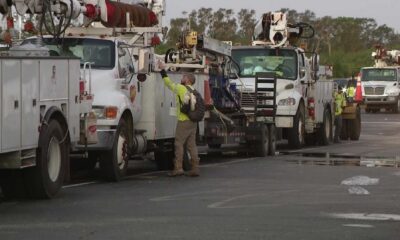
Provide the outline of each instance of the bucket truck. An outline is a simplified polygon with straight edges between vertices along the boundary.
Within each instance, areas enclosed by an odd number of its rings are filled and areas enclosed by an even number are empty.
[[[378,112],[382,108],[396,113],[400,112],[400,72],[400,50],[393,50],[389,51],[380,46],[377,46],[375,51],[371,54],[375,62],[374,67],[365,67],[361,69],[361,78],[363,93],[363,98],[366,108],[366,112]]]
[[[235,46],[232,50],[232,57],[237,64],[236,75],[234,81],[241,94],[241,106],[250,115],[254,115],[254,105],[257,99],[268,96],[259,90],[265,87],[257,83],[257,75],[264,72],[272,74],[276,77],[276,113],[275,122],[278,139],[287,139],[291,148],[300,148],[306,143],[319,143],[325,145],[331,141],[334,115],[334,89],[333,82],[320,77],[319,70],[319,56],[315,53],[311,53],[310,58],[304,49],[295,45],[302,38],[311,38],[314,33],[312,27],[305,23],[293,24],[288,23],[286,14],[281,12],[270,12],[264,14],[256,25],[251,46]]]
[[[69,174],[69,152],[77,149],[78,145],[87,146],[97,143],[96,124],[96,117],[92,109],[93,95],[91,91],[91,62],[80,62],[80,58],[68,56],[51,56],[48,48],[42,47],[39,38],[36,42],[22,46],[15,46],[6,51],[1,52],[0,63],[1,67],[0,76],[0,97],[1,101],[0,108],[0,184],[3,195],[7,197],[19,197],[50,198],[56,195]],[[52,14],[59,19],[76,17],[79,12],[88,12],[84,7],[80,8],[76,5],[72,8],[72,1],[14,1],[0,1],[0,13],[9,17],[13,6],[19,14],[38,14],[42,16]],[[56,28],[49,29],[52,33]],[[3,40],[13,40],[9,38]]]

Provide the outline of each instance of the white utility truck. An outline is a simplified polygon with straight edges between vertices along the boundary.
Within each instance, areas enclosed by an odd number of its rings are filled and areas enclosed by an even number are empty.
[[[14,62],[10,60],[3,61],[2,74],[2,152],[6,154],[0,159],[2,169],[17,169],[35,166],[31,171],[1,171],[2,192],[7,196],[18,191],[17,184],[33,192],[32,196],[51,197],[58,192],[64,180],[64,169],[68,167],[68,153],[70,149],[77,153],[87,152],[91,164],[99,160],[101,168],[110,180],[120,180],[126,173],[128,159],[133,155],[158,149],[158,143],[174,137],[175,118],[169,114],[171,105],[175,100],[174,95],[167,92],[158,73],[151,73],[154,47],[159,41],[157,34],[163,32],[158,21],[163,15],[164,1],[144,1],[140,4],[129,4],[107,1],[51,1],[32,0],[31,2],[11,1],[0,1],[2,14],[8,14],[10,7],[14,6],[19,14],[34,13],[39,15],[37,32],[49,32],[52,36],[33,37],[24,41],[22,47],[27,48],[33,44],[43,46],[44,56],[36,57],[31,51],[23,54],[33,57],[38,69],[16,63],[9,72],[5,66]],[[79,27],[72,27],[71,22],[80,18],[83,17],[83,25]],[[32,119],[28,128],[24,127],[28,119]],[[31,78],[31,85],[24,84]],[[7,113],[14,108],[14,115]],[[47,126],[51,127],[52,132],[48,133]],[[81,141],[77,142],[77,137],[81,137]],[[12,126],[3,127],[13,122]],[[99,22],[104,26],[98,28]],[[15,134],[8,136],[9,131]],[[10,84],[10,89],[4,83]],[[97,116],[98,122],[93,121]]]
[[[69,151],[75,149],[78,144],[86,145],[96,143],[96,120],[94,115],[91,111],[91,105],[93,97],[83,83],[89,81],[89,73],[81,76],[80,69],[80,62],[79,58],[51,57],[47,49],[33,46],[13,47],[9,52],[2,52],[0,59],[1,72],[0,77],[1,90],[0,95],[1,102],[0,109],[1,114],[0,123],[0,183],[3,194],[7,197],[21,197],[50,198],[57,194],[69,173]],[[90,64],[84,64],[84,70],[90,70]]]
[[[287,24],[286,14],[281,12],[265,13],[262,18],[256,24],[252,46],[235,46],[232,50],[232,56],[237,65],[236,86],[241,95],[241,106],[250,114],[254,113],[254,106],[256,99],[265,95],[259,91],[262,86],[258,85],[255,80],[258,73],[267,72],[275,74],[277,79],[276,88],[276,115],[277,139],[287,139],[291,148],[300,148],[306,143],[314,143],[318,141],[324,145],[329,144],[332,134],[334,111],[334,87],[332,81],[320,78],[319,72],[319,56],[315,53],[311,53],[311,57],[307,58],[305,50],[295,45],[301,38],[310,38],[313,34],[312,27],[304,23],[298,24]]]
[[[210,149],[220,148],[222,144],[229,145],[229,150],[240,151],[245,151],[250,153],[254,153],[258,156],[274,155],[276,146],[275,135],[274,115],[275,111],[275,91],[276,79],[274,74],[266,73],[257,75],[257,83],[271,85],[272,87],[258,89],[260,93],[267,94],[258,99],[257,103],[253,104],[253,110],[255,114],[250,116],[241,108],[240,103],[241,98],[235,83],[228,77],[231,73],[233,62],[231,56],[232,48],[231,44],[223,42],[201,35],[189,29],[184,29],[177,45],[177,49],[169,49],[162,60],[166,62],[170,73],[179,74],[191,72],[196,76],[197,89],[204,97],[207,110],[205,120],[199,123],[198,144],[206,144]]]
[[[176,107],[175,96],[170,90],[166,88],[160,74],[155,67],[157,59],[154,53],[154,48],[159,42],[158,34],[163,33],[161,20],[164,13],[165,5],[164,1],[143,1],[142,5],[111,2],[106,1],[105,5],[108,13],[111,8],[123,10],[127,9],[125,17],[116,19],[111,15],[106,13],[108,21],[102,20],[102,27],[98,23],[90,24],[85,27],[68,27],[65,31],[65,37],[58,39],[44,36],[43,42],[52,55],[69,56],[76,56],[85,61],[91,62],[92,82],[91,90],[94,94],[93,109],[97,117],[97,127],[98,143],[90,146],[77,146],[89,152],[87,159],[81,159],[81,164],[91,168],[99,161],[100,167],[107,179],[114,181],[120,180],[126,173],[128,165],[128,160],[139,158],[150,152],[154,152],[155,160],[160,169],[171,168],[174,155],[174,141],[176,122]],[[209,60],[211,52],[220,56],[226,56],[227,45],[213,39],[205,38],[201,46],[204,53],[201,58],[201,63],[197,62],[198,55],[192,52],[188,58],[178,60],[179,64],[168,63],[170,78],[179,82],[183,73],[194,72],[197,79],[195,88],[203,95],[205,83],[208,82],[211,65],[217,69],[222,62]],[[200,125],[199,137],[204,135],[204,120]],[[175,59],[181,57],[170,51],[167,56]],[[24,45],[36,41],[35,37],[24,41]],[[136,18],[138,12],[145,12],[144,17]],[[103,10],[100,6],[100,18]]]
[[[363,101],[366,107],[366,112],[378,112],[382,108],[384,108],[395,113],[400,113],[400,50],[394,50],[388,51],[377,45],[376,51],[372,53],[372,56],[375,61],[375,65],[372,67],[365,67],[361,69],[361,78],[363,93]]]
[[[97,118],[97,128],[98,144],[87,146],[82,145],[77,147],[88,151],[88,158],[80,160],[83,166],[93,169],[98,161],[100,168],[106,178],[111,181],[120,181],[126,174],[129,160],[141,157],[147,153],[155,151],[156,160],[161,169],[172,165],[173,151],[168,147],[172,145],[175,133],[176,119],[174,115],[175,103],[175,96],[164,85],[159,72],[154,72],[154,47],[161,42],[157,34],[163,34],[162,21],[166,2],[149,0],[136,4],[106,1],[104,4],[100,3],[98,17],[83,20],[88,23],[80,27],[68,27],[65,31],[65,37],[54,40],[50,37],[44,36],[43,42],[52,55],[68,56],[75,56],[80,58],[82,62],[91,62],[92,83],[91,90],[94,94],[93,109]],[[35,37],[24,41],[24,44],[36,41]],[[178,75],[171,78],[178,80],[182,77]],[[106,11],[106,19],[101,15]]]

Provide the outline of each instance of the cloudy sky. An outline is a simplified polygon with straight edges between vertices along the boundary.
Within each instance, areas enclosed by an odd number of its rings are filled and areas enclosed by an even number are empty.
[[[400,0],[166,0],[167,8],[166,20],[167,21],[165,25],[169,25],[169,19],[182,16],[182,11],[189,11],[203,7],[210,7],[215,10],[219,8],[231,8],[237,11],[243,8],[254,9],[257,11],[257,18],[260,17],[263,12],[274,11],[284,8],[294,9],[301,12],[308,9],[316,13],[317,17],[330,16],[336,17],[340,16],[355,17],[363,17],[374,18],[380,25],[385,24],[393,28],[398,32],[400,32]]]

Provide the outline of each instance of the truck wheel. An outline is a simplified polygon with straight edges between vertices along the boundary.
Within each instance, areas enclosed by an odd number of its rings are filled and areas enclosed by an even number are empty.
[[[100,156],[100,168],[104,175],[107,180],[112,181],[121,181],[124,176],[126,176],[128,166],[129,154],[129,146],[131,146],[130,141],[128,129],[124,120],[125,119],[121,119],[117,128],[117,129],[112,149],[106,152]]]
[[[256,156],[259,157],[264,157],[268,155],[269,151],[269,144],[270,146],[269,139],[269,133],[268,128],[266,125],[262,124],[260,128],[261,134],[261,138],[260,140],[256,142],[255,151]]]
[[[348,129],[350,133],[350,136],[349,136],[351,140],[359,140],[360,135],[361,131],[361,111],[359,107],[357,107],[356,119],[349,121],[349,125]]]
[[[294,128],[289,129],[288,133],[288,137],[289,147],[296,149],[298,149],[302,147],[305,143],[305,121],[304,106],[300,105],[298,110],[294,118],[293,127]]]
[[[393,109],[393,113],[399,113],[400,111],[400,95],[397,99],[397,103],[395,105],[394,103]]]
[[[168,149],[165,145],[165,143],[159,143],[158,145],[158,149],[154,152],[154,156],[156,164],[159,170],[172,170],[174,166],[173,159],[174,161],[174,150],[170,148]]]
[[[67,163],[69,159],[69,154],[68,145],[65,139],[65,134],[58,121],[53,119],[46,125],[44,125],[41,131],[39,139],[39,146],[37,150],[36,166],[30,169],[25,169],[27,170],[25,178],[31,196],[37,198],[53,198],[59,191],[63,184]]]
[[[269,138],[268,155],[271,156],[275,156],[276,152],[276,132],[275,125],[272,124],[268,126]]]
[[[319,134],[320,143],[323,145],[328,145],[332,138],[332,119],[330,111],[326,108],[324,111],[323,120],[323,122],[319,130]]]

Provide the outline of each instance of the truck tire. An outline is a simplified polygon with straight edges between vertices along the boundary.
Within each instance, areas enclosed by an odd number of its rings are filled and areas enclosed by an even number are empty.
[[[115,181],[113,182],[121,181],[126,175],[128,166],[129,154],[130,139],[129,135],[128,128],[124,119],[121,119],[118,125],[114,141],[113,146],[111,150],[107,151],[100,155],[100,168],[102,172],[104,177],[109,181]]]
[[[399,113],[400,111],[400,96],[398,96],[397,99],[397,103],[395,104],[394,105],[392,109],[393,113]]]
[[[305,113],[304,106],[300,105],[298,110],[294,118],[293,127],[294,128],[289,129],[288,133],[288,137],[289,147],[291,148],[298,149],[304,146],[305,142]]]
[[[323,118],[323,122],[321,126],[318,131],[318,133],[321,145],[328,145],[332,139],[332,118],[331,113],[328,108],[325,108]]]
[[[26,184],[29,190],[29,195],[35,198],[52,198],[57,194],[63,185],[67,162],[69,159],[69,152],[68,145],[66,141],[66,134],[57,120],[52,119],[48,124],[42,127],[39,139],[39,145],[37,151],[36,162],[36,166],[30,169],[26,169],[27,171],[25,176]]]
[[[269,131],[268,127],[264,124],[262,124],[260,128],[261,134],[261,139],[257,141],[256,142],[255,149],[255,153],[257,157],[264,157],[268,155],[269,151],[269,145],[270,147],[269,139],[270,139],[269,135]]]
[[[268,126],[269,138],[268,155],[271,156],[275,156],[276,152],[276,134],[276,130],[275,125],[272,124]]]
[[[361,132],[361,111],[359,107],[357,107],[356,119],[352,120],[348,120],[349,124],[348,128],[349,134],[350,139],[355,141],[359,140],[359,139]]]

